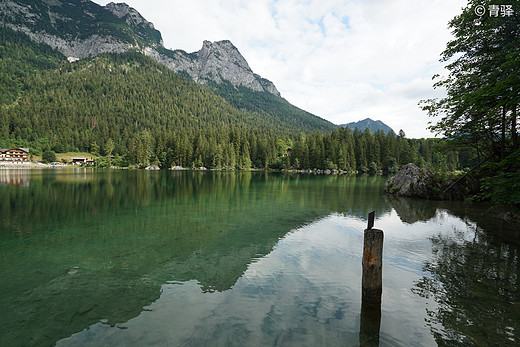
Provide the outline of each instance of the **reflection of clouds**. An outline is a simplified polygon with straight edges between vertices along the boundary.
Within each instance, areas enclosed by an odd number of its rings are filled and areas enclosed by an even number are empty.
[[[144,310],[139,316],[119,325],[122,329],[99,323],[57,344],[104,345],[130,344],[147,345],[282,345],[286,346],[343,345],[357,345],[359,341],[359,319],[361,303],[361,260],[365,220],[333,214],[325,218],[292,231],[279,241],[268,255],[252,261],[244,273],[229,290],[221,292],[203,292],[201,285],[195,281],[167,283],[162,286],[160,298]],[[431,275],[422,266],[432,257],[430,238],[440,233],[450,238],[469,229],[464,220],[454,217],[444,210],[438,210],[434,218],[426,222],[407,224],[402,222],[396,212],[392,211],[377,218],[375,226],[385,231],[383,274],[383,299],[380,343],[388,345],[420,345],[427,346],[436,344],[428,326],[424,323],[427,316],[426,308],[434,311],[438,305],[433,299],[414,294],[411,289],[417,281]]]
[[[353,230],[349,232],[336,220],[340,217],[330,217],[294,231],[278,242],[270,254],[261,259],[251,263],[244,274],[230,290],[224,292],[204,293],[194,280],[181,284],[166,284],[162,286],[161,297],[137,317],[121,325],[127,329],[108,329],[100,323],[61,342],[68,343],[85,342],[88,337],[92,344],[130,343],[188,345],[202,345],[210,341],[211,345],[226,345],[231,341],[231,345],[273,345],[279,343],[286,345],[300,345],[321,344],[322,339],[339,342],[347,340],[356,341],[359,323],[357,318],[360,302],[360,275],[361,253],[353,251],[362,244],[362,234]]]

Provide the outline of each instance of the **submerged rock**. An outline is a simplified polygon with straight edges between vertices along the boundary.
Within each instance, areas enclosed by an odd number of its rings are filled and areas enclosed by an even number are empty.
[[[392,177],[385,183],[385,187],[384,189],[385,193],[394,194],[398,196],[409,197],[429,198],[428,186],[431,186],[434,182],[434,177],[432,172],[425,168],[420,168],[412,163],[403,166],[400,171],[398,171],[396,175]]]

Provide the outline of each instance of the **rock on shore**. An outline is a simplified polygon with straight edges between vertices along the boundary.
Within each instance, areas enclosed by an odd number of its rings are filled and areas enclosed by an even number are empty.
[[[433,172],[425,168],[420,168],[412,163],[408,164],[403,166],[401,170],[394,176],[387,181],[384,189],[385,193],[394,194],[398,196],[409,197],[429,198],[428,187],[429,185],[433,184],[434,180]]]

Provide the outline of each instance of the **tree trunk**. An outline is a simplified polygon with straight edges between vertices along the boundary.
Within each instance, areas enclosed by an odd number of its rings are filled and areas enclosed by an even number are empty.
[[[513,107],[512,114],[512,118],[511,129],[513,145],[514,150],[517,150],[519,147],[518,141],[517,124],[517,105],[514,105]]]
[[[501,134],[501,159],[502,161],[505,157],[506,137],[505,133],[506,131],[506,109],[503,105],[502,112],[503,110],[502,115]]]

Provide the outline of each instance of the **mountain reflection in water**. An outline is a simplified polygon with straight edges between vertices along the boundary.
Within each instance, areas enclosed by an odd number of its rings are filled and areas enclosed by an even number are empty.
[[[478,205],[396,199],[382,195],[383,178],[376,176],[324,176],[271,174],[243,172],[182,172],[102,171],[84,170],[32,170],[29,186],[0,185],[0,217],[3,221],[0,233],[0,277],[7,279],[0,287],[0,304],[5,313],[0,318],[0,334],[8,345],[72,345],[245,345],[287,345],[358,344],[360,340],[360,289],[362,238],[368,212],[376,209],[376,227],[385,230],[380,343],[432,345],[459,341],[470,344],[518,341],[518,240],[514,225],[500,224],[483,214]]]

